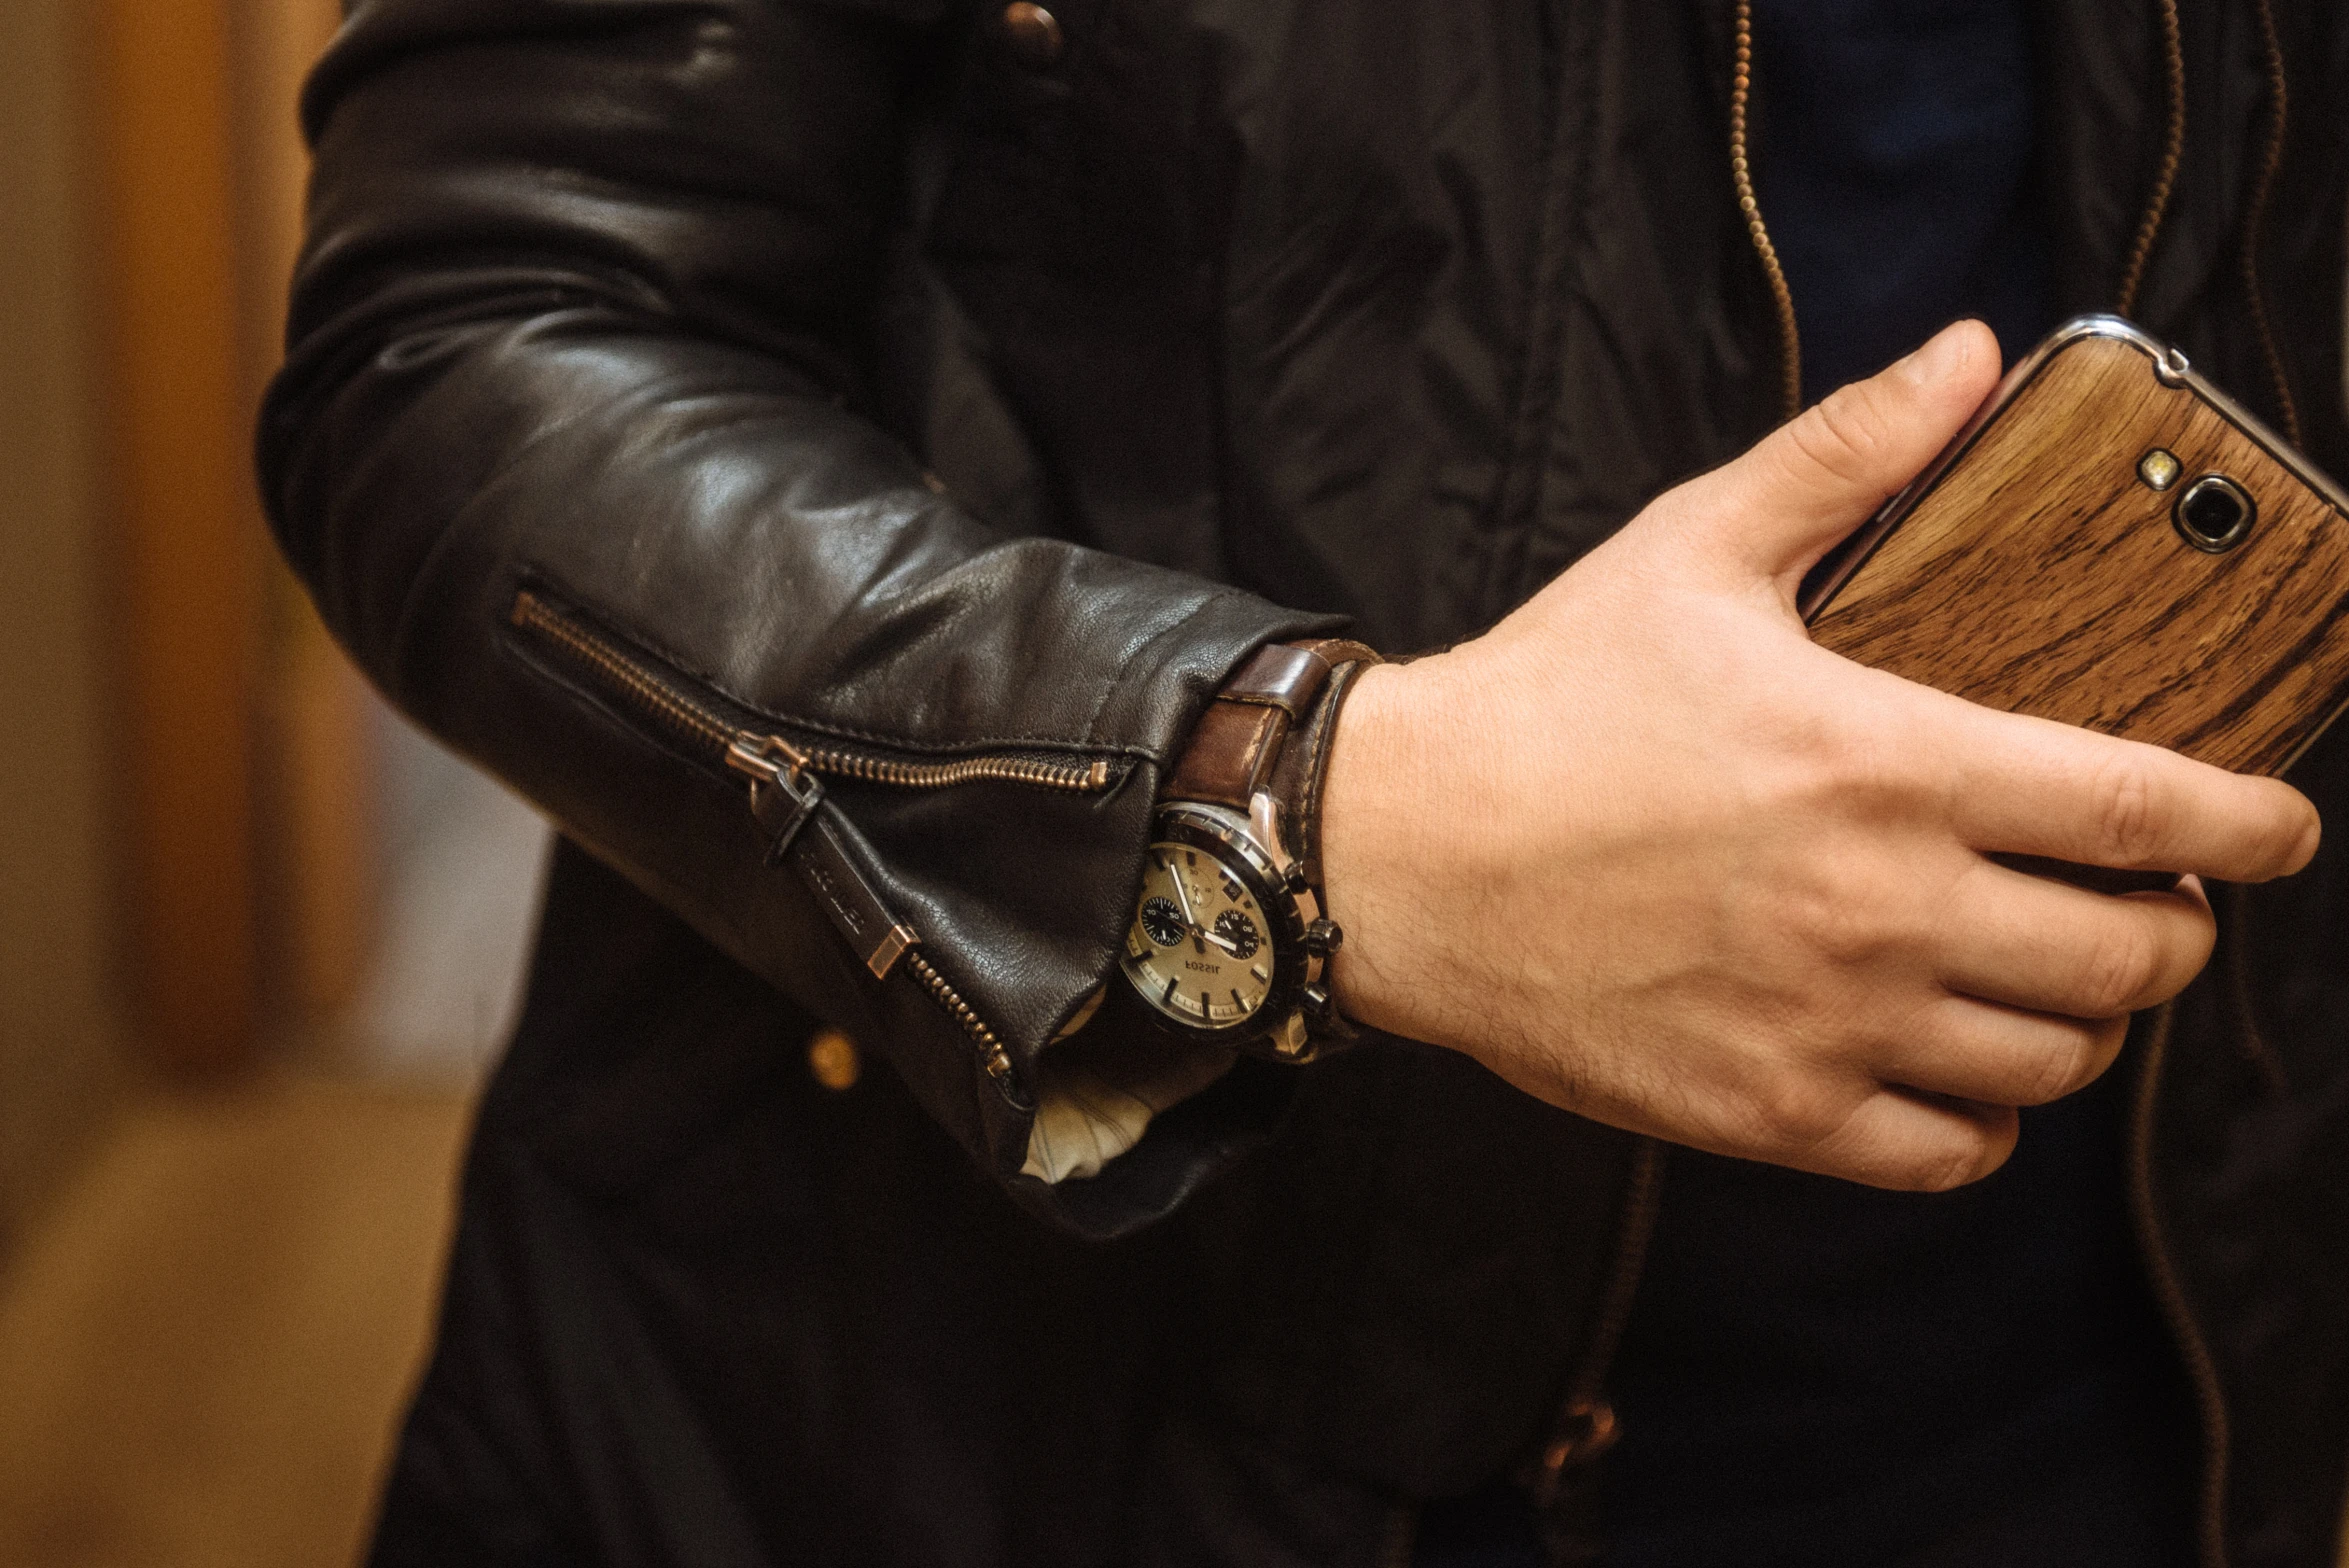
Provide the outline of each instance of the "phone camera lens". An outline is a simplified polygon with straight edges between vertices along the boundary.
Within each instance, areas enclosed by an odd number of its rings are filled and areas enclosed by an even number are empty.
[[[2172,511],[2176,527],[2190,545],[2207,553],[2219,553],[2234,548],[2246,537],[2256,517],[2256,505],[2246,491],[2234,481],[2218,474],[2206,474],[2191,482],[2179,496]]]

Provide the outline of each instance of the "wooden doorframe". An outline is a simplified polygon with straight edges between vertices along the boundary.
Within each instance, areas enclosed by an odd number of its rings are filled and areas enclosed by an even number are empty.
[[[378,708],[356,669],[327,632],[291,571],[275,560],[266,567],[261,729],[263,815],[261,940],[269,1016],[303,1035],[331,1034],[359,992],[375,953],[383,889]],[[341,23],[340,0],[233,0],[238,152],[242,203],[240,306],[248,403],[255,407],[281,359],[289,280],[301,240],[309,160],[297,124],[298,93],[308,72]]]
[[[93,0],[92,156],[103,262],[98,292],[107,411],[106,464],[116,522],[118,596],[108,635],[121,686],[123,722],[114,759],[126,879],[126,969],[140,1035],[153,1057],[172,1069],[214,1071],[251,1060],[261,1028],[256,721],[264,559],[250,481],[249,394],[239,317],[239,185],[231,0]]]

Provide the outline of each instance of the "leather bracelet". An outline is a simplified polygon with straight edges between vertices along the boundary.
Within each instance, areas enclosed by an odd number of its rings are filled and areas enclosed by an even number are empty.
[[[1289,826],[1290,847],[1324,916],[1342,931],[1343,922],[1331,909],[1324,879],[1321,851],[1322,797],[1339,717],[1352,685],[1364,670],[1382,661],[1376,653],[1356,643],[1349,651],[1364,655],[1339,664],[1326,682],[1314,711],[1289,738],[1271,787],[1283,807],[1283,822]],[[1306,1007],[1308,1034],[1336,1043],[1350,1043],[1362,1037],[1364,1030],[1342,1014],[1324,983],[1307,988]]]
[[[1294,771],[1285,765],[1277,771],[1274,786],[1276,798],[1282,800],[1286,820],[1293,825],[1291,848],[1317,895],[1325,892],[1321,850],[1322,800],[1339,714],[1355,680],[1368,668],[1383,661],[1376,654],[1337,665],[1324,689],[1314,713],[1291,737],[1283,758],[1284,765],[1295,759]]]

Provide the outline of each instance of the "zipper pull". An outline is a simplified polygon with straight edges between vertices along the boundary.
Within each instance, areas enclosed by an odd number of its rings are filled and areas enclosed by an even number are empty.
[[[822,783],[808,768],[808,757],[778,736],[738,734],[729,744],[725,759],[727,766],[749,779],[751,809],[755,819],[770,835],[769,863],[778,865],[825,798]]]
[[[768,864],[781,865],[796,842],[804,849],[793,862],[839,933],[848,941],[876,979],[886,979],[901,957],[918,943],[917,933],[896,918],[829,829],[819,823],[807,833],[826,797],[821,782],[808,767],[809,757],[777,736],[739,734],[728,745],[726,765],[750,779],[752,812],[758,823],[772,835]]]
[[[1601,1397],[1578,1397],[1569,1403],[1551,1440],[1545,1445],[1534,1471],[1530,1488],[1536,1507],[1545,1511],[1555,1506],[1565,1494],[1573,1472],[1592,1463],[1615,1446],[1622,1434],[1613,1407]]]

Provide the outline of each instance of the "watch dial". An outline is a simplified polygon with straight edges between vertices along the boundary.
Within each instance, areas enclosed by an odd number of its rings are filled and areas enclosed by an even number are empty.
[[[1228,1028],[1248,1021],[1265,1002],[1273,977],[1273,955],[1267,945],[1268,921],[1252,894],[1212,853],[1177,842],[1152,844],[1123,965],[1129,980],[1157,1010],[1195,1028]]]

